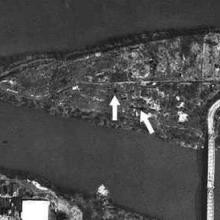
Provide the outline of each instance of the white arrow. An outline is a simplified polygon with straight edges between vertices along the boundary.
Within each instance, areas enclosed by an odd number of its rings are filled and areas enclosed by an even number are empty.
[[[120,104],[116,96],[114,96],[111,101],[109,105],[112,106],[112,119],[113,121],[117,121],[118,106],[120,105]]]
[[[140,114],[140,122],[143,122],[146,126],[150,134],[153,134],[155,132],[149,120],[149,119],[151,116],[151,114],[147,114],[141,111]]]

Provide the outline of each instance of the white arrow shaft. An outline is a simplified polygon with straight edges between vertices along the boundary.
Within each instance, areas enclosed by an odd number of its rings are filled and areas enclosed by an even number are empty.
[[[149,120],[147,119],[148,120],[144,120],[144,122],[150,134],[153,134],[154,132],[154,130]]]
[[[112,119],[113,121],[117,121],[118,117],[118,106],[116,105],[114,106],[112,106]]]

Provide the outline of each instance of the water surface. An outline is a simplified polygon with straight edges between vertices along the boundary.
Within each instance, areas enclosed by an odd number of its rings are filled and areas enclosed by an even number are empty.
[[[152,216],[157,216],[162,218],[171,220],[184,219],[202,219],[205,192],[202,186],[202,177],[204,180],[204,165],[201,151],[196,151],[182,148],[160,141],[152,136],[135,132],[111,129],[93,126],[89,123],[80,120],[59,118],[54,117],[42,112],[21,107],[15,107],[8,104],[0,103],[0,156],[1,154],[0,166],[10,169],[14,169],[24,171],[28,171],[33,174],[42,176],[46,178],[54,184],[64,190],[76,190],[84,191],[88,193],[94,193],[97,189],[99,185],[103,184],[107,186],[111,193],[113,201],[118,204]]]
[[[75,50],[86,46],[95,44],[112,37],[116,37],[148,31],[189,28],[194,28],[198,26],[215,26],[219,27],[220,13],[219,15],[220,6],[220,2],[216,0],[162,0],[158,1],[152,0],[141,0],[137,1],[133,0],[70,0],[24,0],[20,1],[8,0],[0,0],[0,12],[1,16],[0,23],[0,55],[12,54],[26,52],[56,50]]]

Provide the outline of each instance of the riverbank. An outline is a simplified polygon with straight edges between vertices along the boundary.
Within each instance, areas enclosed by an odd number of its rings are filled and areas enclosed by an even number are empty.
[[[98,193],[91,195],[87,195],[80,193],[67,193],[69,194],[59,193],[58,189],[50,184],[50,187],[44,187],[45,179],[46,178],[39,178],[41,184],[34,179],[31,178],[31,175],[22,173],[21,171],[11,170],[4,169],[0,168],[1,172],[9,174],[7,176],[0,174],[0,204],[5,204],[4,210],[0,205],[0,217],[1,219],[5,216],[9,215],[11,220],[20,220],[19,216],[19,212],[22,210],[21,206],[22,200],[46,200],[50,202],[50,220],[85,220],[89,219],[94,220],[99,220],[103,219],[108,220],[112,219],[123,220],[157,220],[154,218],[143,216],[134,212],[130,212],[119,207],[114,206],[111,201],[110,196],[105,196]],[[14,205],[10,206],[13,201],[15,201]],[[46,184],[48,186],[48,181]],[[1,209],[3,213],[1,213]]]

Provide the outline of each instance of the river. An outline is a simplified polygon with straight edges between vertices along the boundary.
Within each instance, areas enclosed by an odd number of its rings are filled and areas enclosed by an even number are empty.
[[[128,131],[97,127],[87,122],[81,120],[60,118],[52,116],[38,110],[21,107],[17,107],[4,103],[0,103],[0,166],[9,169],[29,172],[33,175],[44,177],[64,191],[68,191],[79,190],[88,193],[95,193],[99,185],[103,184],[109,188],[114,203],[153,216],[157,216],[163,219],[175,220],[180,219],[201,220],[205,215],[205,196],[206,192],[204,188],[206,172],[205,169],[206,164],[205,153],[202,151],[197,151],[186,149],[163,142],[157,139],[152,135]],[[217,192],[217,202],[220,198],[220,192]]]
[[[133,0],[46,0],[39,0],[35,1],[27,0],[18,1],[10,0],[5,1],[0,0],[0,12],[1,16],[0,23],[1,32],[0,33],[0,55],[7,55],[19,53],[38,51],[71,50],[79,49],[89,45],[94,45],[113,37],[114,38],[143,32],[148,31],[189,28],[194,28],[198,26],[219,26],[219,5],[219,1],[213,0],[168,0],[164,1],[144,0],[140,0],[137,2]]]

